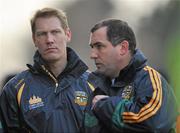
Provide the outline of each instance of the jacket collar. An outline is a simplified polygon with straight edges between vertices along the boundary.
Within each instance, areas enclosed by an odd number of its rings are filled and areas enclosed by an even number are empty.
[[[76,78],[77,78],[85,72],[88,68],[87,66],[79,57],[71,48],[67,47],[67,61],[68,59],[67,65],[64,70],[60,75],[60,77],[64,75],[65,74],[69,74]]]
[[[63,77],[65,74],[69,74],[76,78],[78,77],[88,69],[87,65],[81,60],[78,56],[71,48],[67,47],[67,59],[68,61],[66,66],[64,70],[58,77],[59,79],[59,77]],[[44,61],[43,59],[38,51],[36,51],[34,55],[34,65],[32,66],[28,64],[27,65],[32,72],[37,74],[38,73],[42,73],[47,74],[42,68],[41,66],[43,65],[48,71],[50,71],[47,64],[46,63],[45,59]]]
[[[111,82],[109,78],[104,76],[104,75],[101,74],[96,71],[91,73],[90,74],[88,77],[88,82],[92,84],[95,89],[94,93],[95,95],[100,94],[108,95],[108,91],[110,87]]]
[[[142,52],[138,49],[137,49],[130,62],[124,69],[122,69],[119,75],[115,80],[115,85],[113,86],[117,86],[122,85],[122,86],[128,84],[132,81],[137,70],[142,68],[146,65],[147,59]]]

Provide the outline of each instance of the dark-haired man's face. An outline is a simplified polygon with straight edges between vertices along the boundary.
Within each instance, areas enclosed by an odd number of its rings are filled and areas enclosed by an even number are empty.
[[[97,70],[98,72],[103,74],[107,76],[113,77],[117,75],[118,72],[119,74],[117,59],[118,61],[119,55],[119,46],[113,46],[111,42],[107,40],[107,34],[106,36],[107,29],[106,27],[102,27],[95,31],[96,32],[91,33],[90,38],[91,53],[90,55],[91,59],[93,59],[97,68]]]

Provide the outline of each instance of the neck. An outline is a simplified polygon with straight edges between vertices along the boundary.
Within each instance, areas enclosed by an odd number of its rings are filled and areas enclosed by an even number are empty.
[[[63,58],[63,59],[52,63],[48,63],[49,67],[53,74],[57,77],[62,73],[65,68],[67,64],[67,58]]]
[[[126,56],[126,57],[120,61],[119,68],[119,72],[117,73],[116,74],[114,78],[119,76],[120,72],[121,74],[121,70],[122,70],[127,66],[128,66],[132,58],[133,57],[129,54],[127,55]]]

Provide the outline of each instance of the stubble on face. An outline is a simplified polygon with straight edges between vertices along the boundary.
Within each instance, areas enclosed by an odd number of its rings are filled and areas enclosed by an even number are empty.
[[[96,32],[91,33],[90,40],[90,45],[92,48],[91,55],[91,59],[93,59],[97,68],[96,72],[100,73],[109,77],[112,77],[116,75],[117,62],[116,62],[119,55],[118,54],[118,48],[113,46],[111,42],[107,39],[107,34],[106,36],[107,29],[106,27],[102,27],[95,31]]]
[[[49,17],[47,18],[38,18],[36,21],[36,31],[34,39],[34,41],[39,52],[44,59],[49,62],[57,61],[61,59],[62,58],[67,58],[66,55],[66,49],[67,37],[65,32],[61,25],[61,24],[58,18],[56,17]]]

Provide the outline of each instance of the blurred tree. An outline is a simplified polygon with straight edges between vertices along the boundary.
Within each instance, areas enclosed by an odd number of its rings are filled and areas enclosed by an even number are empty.
[[[177,98],[179,110],[180,113],[180,88],[179,90],[180,86],[180,70],[179,72],[180,64],[180,40],[179,35],[180,37],[180,32],[178,33],[176,33],[178,34],[173,36],[175,37],[172,37],[171,41],[169,41],[167,56],[166,57],[169,70],[171,82],[175,92],[175,94]],[[177,119],[177,133],[180,133],[180,114],[179,117]]]
[[[168,70],[170,74],[171,80],[173,87],[174,89],[175,87],[175,93],[177,96],[178,101],[180,101],[180,89],[179,90],[180,86],[180,69],[179,71],[180,67],[180,37],[179,39],[180,34],[180,32],[178,35],[177,33],[177,38],[172,39],[172,42],[171,40],[168,46],[168,51],[167,56],[168,68],[169,68]],[[179,108],[180,106],[180,102],[179,103]]]
[[[167,50],[168,43],[167,43],[171,37],[172,36],[179,31],[180,31],[180,13],[179,15],[180,9],[180,1],[178,0],[171,0],[167,5],[158,7],[151,16],[147,16],[143,18],[142,19],[138,32],[139,44],[141,48],[147,56],[151,65],[157,69],[167,73],[168,77],[170,74],[167,67],[167,61],[165,57],[166,57],[168,49]]]
[[[151,17],[147,17],[142,20],[141,26],[138,33],[140,45],[143,50],[148,57],[150,61],[151,64],[159,70],[163,71],[168,74],[168,78],[174,90],[177,97],[178,105],[180,111],[180,70],[179,72],[180,64],[180,37],[179,39],[180,33],[180,1],[178,0],[172,0],[164,7],[159,8],[153,13]],[[180,133],[180,116],[178,117],[177,128],[177,133]]]

